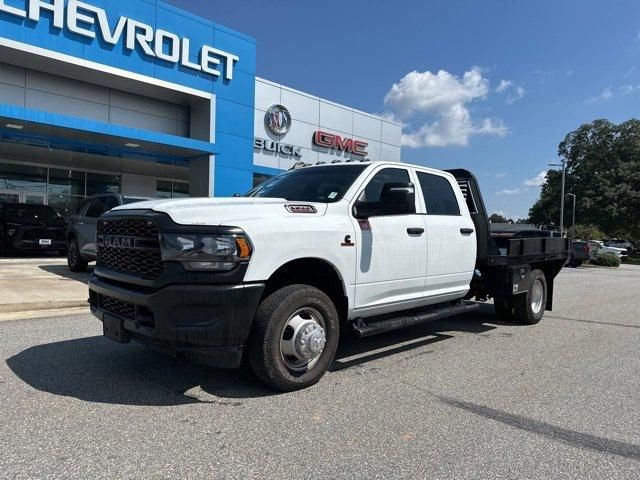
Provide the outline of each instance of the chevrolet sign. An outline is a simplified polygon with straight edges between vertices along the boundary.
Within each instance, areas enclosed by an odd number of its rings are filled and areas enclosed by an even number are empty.
[[[202,46],[199,50],[198,63],[192,62],[190,56],[192,50],[190,39],[162,29],[155,29],[151,26],[142,22],[121,15],[115,23],[110,23],[106,11],[99,7],[76,0],[69,0],[65,7],[65,0],[25,0],[25,9],[9,5],[4,0],[0,0],[0,20],[4,17],[2,13],[21,18],[27,18],[34,22],[39,22],[43,14],[49,16],[52,28],[61,30],[66,28],[69,32],[94,40],[98,33],[103,41],[110,45],[116,45],[122,40],[126,50],[132,51],[139,47],[141,52],[148,57],[157,58],[169,63],[178,64],[185,68],[205,73],[217,77],[222,74],[222,63],[224,68],[224,79],[232,80],[234,67],[239,57],[208,45]]]

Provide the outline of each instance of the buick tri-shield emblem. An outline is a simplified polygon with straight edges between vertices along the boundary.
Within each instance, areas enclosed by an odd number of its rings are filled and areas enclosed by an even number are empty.
[[[284,135],[289,131],[291,124],[291,116],[288,110],[283,105],[272,105],[267,111],[265,117],[265,123],[268,129],[275,135]]]

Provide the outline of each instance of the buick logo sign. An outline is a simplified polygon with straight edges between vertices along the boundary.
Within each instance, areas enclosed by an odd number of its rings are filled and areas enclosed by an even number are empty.
[[[276,135],[285,135],[289,130],[291,126],[291,116],[288,110],[283,105],[272,105],[267,111],[265,117],[265,123],[269,131]]]

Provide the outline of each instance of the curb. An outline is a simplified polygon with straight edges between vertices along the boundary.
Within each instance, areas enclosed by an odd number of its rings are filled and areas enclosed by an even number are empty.
[[[53,301],[28,302],[22,303],[0,304],[0,313],[11,313],[29,311],[50,310],[83,307],[88,306],[87,299],[81,300]]]

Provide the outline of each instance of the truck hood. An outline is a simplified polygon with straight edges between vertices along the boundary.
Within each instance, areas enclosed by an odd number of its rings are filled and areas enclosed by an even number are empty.
[[[240,222],[249,220],[301,216],[309,217],[313,215],[320,216],[324,215],[327,209],[327,204],[321,203],[288,201],[284,199],[272,198],[242,197],[234,198],[200,198],[162,199],[132,203],[114,208],[112,211],[150,209],[154,211],[168,214],[177,223],[187,225],[216,225],[239,226]],[[318,211],[314,214],[304,213],[291,213],[287,210],[286,205],[312,205]]]

